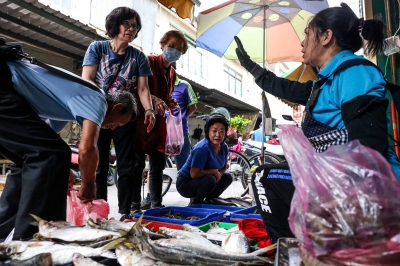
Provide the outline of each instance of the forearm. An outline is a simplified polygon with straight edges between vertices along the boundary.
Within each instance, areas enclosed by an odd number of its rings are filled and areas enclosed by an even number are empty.
[[[150,93],[148,88],[141,88],[138,92],[139,98],[141,103],[145,110],[149,109],[153,109],[152,99],[152,95]]]
[[[216,170],[210,169],[206,169],[208,170],[202,169],[203,170],[198,169],[194,171],[191,168],[190,174],[192,178],[197,178],[207,175],[213,175],[213,172]]]
[[[188,117],[192,116],[192,115],[195,111],[197,108],[196,104],[192,104],[194,105],[190,105],[188,108],[188,112],[187,113]]]
[[[222,176],[225,172],[226,172],[227,168],[226,166],[224,167],[220,170],[219,171]]]
[[[311,93],[312,89],[313,82],[311,81],[304,83],[293,81],[283,78],[279,78],[272,72],[265,69],[258,65],[255,65],[254,69],[250,73],[255,77],[255,81],[258,86],[265,91],[275,96],[292,102],[297,104],[306,105],[308,99]]]
[[[81,150],[81,146],[79,149],[79,167],[81,172],[82,182],[82,183],[87,184],[94,184],[96,177],[96,171],[98,163],[99,156],[98,155],[98,151],[97,147],[91,147],[85,148],[84,146]]]

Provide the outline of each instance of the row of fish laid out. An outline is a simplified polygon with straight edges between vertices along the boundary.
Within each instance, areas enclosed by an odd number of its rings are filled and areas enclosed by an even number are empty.
[[[0,243],[0,265],[62,265],[66,264],[83,265],[101,265],[100,263],[90,259],[92,257],[100,257],[117,260],[120,265],[237,265],[263,265],[274,262],[264,255],[269,251],[276,248],[276,244],[271,246],[251,252],[246,238],[239,230],[232,230],[223,234],[205,233],[197,228],[187,224],[183,226],[181,231],[162,227],[156,232],[151,231],[141,224],[142,217],[136,222],[122,222],[114,220],[100,220],[96,223],[89,219],[86,226],[75,226],[63,221],[46,221],[34,216],[37,222],[32,223],[39,226],[39,232],[34,235],[34,240],[28,241],[13,241]],[[224,236],[222,240],[222,246],[215,245],[206,238],[211,234]]]

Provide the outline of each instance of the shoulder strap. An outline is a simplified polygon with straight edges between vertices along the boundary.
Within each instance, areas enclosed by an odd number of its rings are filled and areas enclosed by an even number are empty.
[[[54,67],[41,62],[25,53],[21,50],[15,49],[15,55],[18,57],[13,60],[23,58],[27,59],[30,63],[37,65],[64,78],[72,81],[82,85],[97,92],[101,92],[104,96],[104,91],[98,87],[94,84],[82,78],[80,78],[69,73],[65,71],[63,71]]]
[[[130,45],[128,45],[128,47],[125,52],[122,59],[121,60],[119,65],[117,71],[112,80],[109,84],[105,92],[106,93],[108,93],[109,90],[112,85],[118,77],[120,71],[125,60],[126,56],[126,55],[128,52],[130,48]]]

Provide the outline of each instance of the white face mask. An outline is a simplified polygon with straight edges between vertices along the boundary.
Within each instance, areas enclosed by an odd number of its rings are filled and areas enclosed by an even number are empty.
[[[180,58],[182,54],[181,52],[174,48],[173,48],[166,46],[166,47],[163,52],[164,57],[167,62],[171,63],[175,62],[180,59]]]

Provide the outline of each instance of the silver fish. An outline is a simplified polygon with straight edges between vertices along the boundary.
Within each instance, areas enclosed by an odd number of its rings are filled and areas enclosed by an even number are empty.
[[[153,241],[149,239],[148,235],[144,232],[140,223],[143,216],[143,214],[135,225],[134,225],[129,233],[133,236],[130,238],[138,239],[140,243],[139,247],[142,254],[155,260],[159,260],[171,263],[180,264],[212,265],[221,266],[235,263],[237,262],[249,264],[264,264],[267,262],[274,263],[271,259],[260,257],[259,256],[277,247],[275,245],[246,254],[225,254],[215,250],[204,249],[203,245],[195,246],[195,241],[191,241],[182,239],[165,239],[165,241],[159,240]],[[178,243],[183,241],[187,244],[177,247]],[[192,244],[188,246],[187,241]]]
[[[141,251],[129,249],[124,246],[120,245],[115,250],[118,262],[121,266],[130,266],[137,265],[146,266],[155,265],[156,261],[147,257],[142,255],[140,252]]]
[[[193,226],[189,224],[183,224],[182,226],[182,230],[185,231],[193,232],[195,233],[204,234],[204,232],[197,227]]]
[[[225,237],[221,244],[222,249],[228,253],[231,254],[242,253],[249,253],[250,251],[250,246],[246,237],[242,232],[234,232],[236,233],[232,233]]]
[[[73,256],[72,261],[74,265],[75,266],[100,266],[104,264],[102,264],[97,262],[89,258],[86,258],[82,255],[78,253],[74,253]]]
[[[61,240],[67,242],[89,242],[98,241],[120,237],[121,237],[121,233],[99,229],[83,227],[75,226],[65,226],[65,224],[46,221],[36,217],[39,223],[39,234],[43,237],[49,239],[56,239]]]
[[[100,229],[101,229],[109,231],[119,232],[121,230],[128,232],[129,232],[132,227],[135,223],[136,222],[123,222],[115,220],[111,220],[101,219],[98,224]],[[154,239],[158,239],[163,237],[162,235],[155,233],[144,227],[143,230],[144,230],[149,234],[150,238]]]
[[[17,254],[22,252],[26,250],[30,242],[26,241],[9,241],[11,242],[6,242],[0,243],[0,252],[1,252],[7,255]]]
[[[31,258],[39,254],[46,253],[51,253],[54,265],[60,265],[72,262],[73,254],[75,253],[79,253],[86,257],[102,256],[108,258],[115,258],[114,253],[100,248],[93,249],[93,248],[71,245],[65,245],[55,244],[49,241],[42,241],[38,242],[31,242],[25,251],[21,253],[14,255],[13,258],[19,260],[26,260]]]
[[[0,265],[15,266],[52,266],[53,264],[52,257],[50,253],[41,253],[43,254],[39,254],[29,259],[25,260],[13,260],[5,262],[4,263],[0,262]]]

